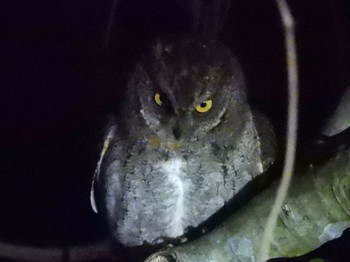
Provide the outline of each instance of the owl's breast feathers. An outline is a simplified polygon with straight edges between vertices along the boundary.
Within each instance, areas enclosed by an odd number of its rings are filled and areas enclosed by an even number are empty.
[[[139,246],[146,242],[152,244],[160,238],[176,238],[182,236],[188,227],[196,227],[207,219],[221,208],[251,180],[264,171],[266,164],[264,159],[266,152],[264,141],[260,138],[252,117],[244,126],[241,136],[234,138],[238,140],[230,146],[222,146],[213,138],[187,145],[163,140],[155,135],[144,137],[142,142],[139,141],[129,148],[130,152],[126,152],[119,140],[115,140],[107,150],[119,152],[120,156],[108,156],[108,151],[106,159],[101,159],[99,174],[105,177],[102,181],[106,193],[105,198],[105,205],[112,227],[113,234],[119,242],[127,246]],[[270,163],[274,156],[268,155]],[[124,163],[121,159],[125,159]]]

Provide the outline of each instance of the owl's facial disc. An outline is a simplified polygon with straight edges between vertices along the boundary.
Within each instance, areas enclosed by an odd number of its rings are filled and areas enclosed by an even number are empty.
[[[138,65],[138,69],[135,80],[141,105],[142,115],[152,134],[158,136],[161,141],[180,143],[186,145],[206,138],[207,134],[214,128],[219,125],[228,108],[235,108],[238,112],[244,103],[244,99],[235,99],[241,91],[244,84],[241,80],[239,68],[235,63],[229,50],[217,42],[204,42],[192,40],[163,39],[147,51]]]
[[[160,90],[158,91],[154,91],[153,98],[154,111],[158,112],[159,122],[158,130],[157,134],[164,144],[168,147],[169,143],[181,144],[181,146],[170,146],[170,148],[186,148],[186,144],[189,145],[200,138],[200,130],[208,130],[204,123],[209,122],[208,118],[218,115],[217,114],[218,109],[215,105],[215,97],[211,98],[211,92],[195,92],[193,93],[189,92],[186,97],[182,96],[178,94],[174,94],[175,99],[174,103],[165,92]]]

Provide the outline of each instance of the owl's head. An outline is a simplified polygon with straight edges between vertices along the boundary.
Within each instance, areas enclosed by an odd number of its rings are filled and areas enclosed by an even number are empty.
[[[239,64],[228,48],[216,41],[212,41],[193,39],[171,39],[157,39],[151,46],[137,65],[132,76],[132,80],[129,84],[130,88],[138,97],[140,103],[142,116],[152,132],[161,138],[170,141],[188,142],[200,140],[210,131],[222,123],[228,115],[239,118],[240,114],[246,110],[246,103],[245,88],[242,74]]]

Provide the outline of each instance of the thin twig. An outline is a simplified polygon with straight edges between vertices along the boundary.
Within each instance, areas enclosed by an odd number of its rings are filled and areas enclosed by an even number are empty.
[[[267,221],[262,240],[259,252],[258,261],[266,261],[269,257],[270,248],[273,240],[273,232],[280,212],[289,187],[293,172],[295,157],[296,146],[297,128],[298,100],[298,89],[297,60],[295,39],[294,26],[294,22],[289,8],[285,0],[276,0],[281,17],[285,32],[285,38],[287,62],[288,78],[289,101],[288,106],[288,123],[287,140],[285,160],[284,168],[281,182],[276,195],[275,201]]]

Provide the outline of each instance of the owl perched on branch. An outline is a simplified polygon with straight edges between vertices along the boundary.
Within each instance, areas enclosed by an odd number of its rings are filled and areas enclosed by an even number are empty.
[[[239,63],[230,50],[218,41],[192,38],[159,38],[154,41],[136,64],[128,82],[125,97],[108,128],[104,147],[96,170],[91,194],[93,207],[104,214],[109,224],[113,237],[124,246],[139,246],[145,244],[157,244],[163,239],[175,239],[183,236],[189,227],[196,227],[217,212],[250,181],[263,172],[275,159],[275,143],[272,129],[266,118],[259,114],[253,113],[247,102],[245,82]]]

